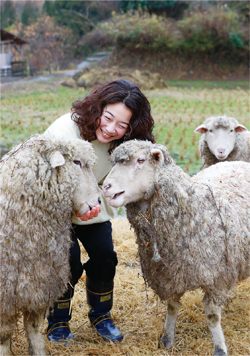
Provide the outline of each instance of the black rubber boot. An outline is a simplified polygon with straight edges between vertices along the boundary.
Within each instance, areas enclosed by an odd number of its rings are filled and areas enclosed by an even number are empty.
[[[123,340],[123,336],[120,330],[115,326],[111,317],[110,313],[113,303],[113,279],[109,282],[97,282],[91,281],[86,275],[86,285],[87,301],[91,308],[88,314],[91,324],[105,341],[110,341],[114,342]]]
[[[64,295],[55,303],[53,309],[51,308],[49,312],[48,321],[47,336],[50,341],[57,343],[61,343],[67,345],[69,344],[69,340],[73,340],[73,336],[70,330],[69,323],[72,314],[71,309],[71,301],[73,297],[74,293],[74,289],[72,285],[68,283],[68,289]]]

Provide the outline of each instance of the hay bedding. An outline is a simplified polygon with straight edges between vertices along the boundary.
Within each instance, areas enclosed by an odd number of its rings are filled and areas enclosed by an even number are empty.
[[[168,351],[159,347],[159,343],[162,332],[166,311],[166,307],[152,291],[146,287],[142,277],[139,262],[137,256],[137,249],[133,232],[129,227],[127,219],[116,218],[113,222],[113,238],[119,261],[115,281],[114,306],[112,310],[112,315],[117,325],[122,331],[124,335],[124,340],[118,344],[105,343],[92,328],[87,317],[88,307],[86,303],[85,286],[85,274],[80,280],[76,287],[73,305],[73,316],[71,322],[71,329],[76,339],[69,347],[53,344],[46,341],[47,353],[52,356],[88,356],[92,355],[105,356],[121,355],[132,356],[204,356],[213,354],[213,346],[211,336],[207,327],[202,304],[202,290],[186,293],[182,298],[176,329],[175,346]],[[224,309],[222,313],[222,326],[228,348],[228,354],[234,356],[250,356],[250,279],[238,284],[234,289],[231,301]],[[28,347],[24,332],[23,325],[20,319],[17,325],[12,343],[12,351],[15,356],[28,355]],[[42,334],[46,334],[47,321],[42,324]],[[86,253],[82,249],[82,257],[83,261],[87,259]]]

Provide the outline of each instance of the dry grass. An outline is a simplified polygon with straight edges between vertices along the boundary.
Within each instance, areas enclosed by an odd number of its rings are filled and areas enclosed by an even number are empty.
[[[84,275],[80,280],[76,287],[73,305],[73,316],[71,322],[71,329],[74,335],[75,339],[69,347],[52,344],[46,341],[46,345],[49,355],[58,356],[87,356],[91,355],[106,356],[122,355],[131,356],[153,356],[184,356],[213,355],[213,346],[211,337],[207,327],[202,304],[202,290],[186,293],[182,299],[182,304],[177,321],[175,346],[168,351],[160,348],[160,340],[166,311],[166,307],[152,291],[145,286],[137,256],[137,249],[133,232],[129,227],[127,219],[118,219],[113,219],[113,238],[119,261],[115,281],[114,306],[112,310],[112,315],[116,324],[122,331],[125,339],[120,343],[105,343],[92,328],[87,317],[88,307],[86,301]],[[250,278],[234,287],[231,301],[224,309],[222,315],[222,325],[228,348],[228,354],[233,356],[250,355],[250,314],[249,310],[250,300]],[[13,355],[28,355],[28,348],[21,319],[16,328],[12,344]],[[46,334],[47,321],[42,324],[42,334]],[[87,260],[86,252],[82,249],[82,261]]]

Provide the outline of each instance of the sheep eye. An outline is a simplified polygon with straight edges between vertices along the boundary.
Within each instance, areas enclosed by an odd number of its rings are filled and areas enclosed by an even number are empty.
[[[82,166],[81,161],[77,160],[72,160],[74,161],[72,162],[80,167]]]
[[[142,158],[138,158],[137,162],[140,164],[144,163],[145,161],[146,160]]]
[[[213,130],[209,130],[209,132],[213,132]]]

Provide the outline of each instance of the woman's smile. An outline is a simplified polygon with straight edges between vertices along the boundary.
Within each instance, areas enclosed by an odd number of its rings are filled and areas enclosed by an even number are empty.
[[[105,139],[106,138],[110,138],[113,136],[108,134],[105,132],[105,131],[100,128],[101,131]]]

